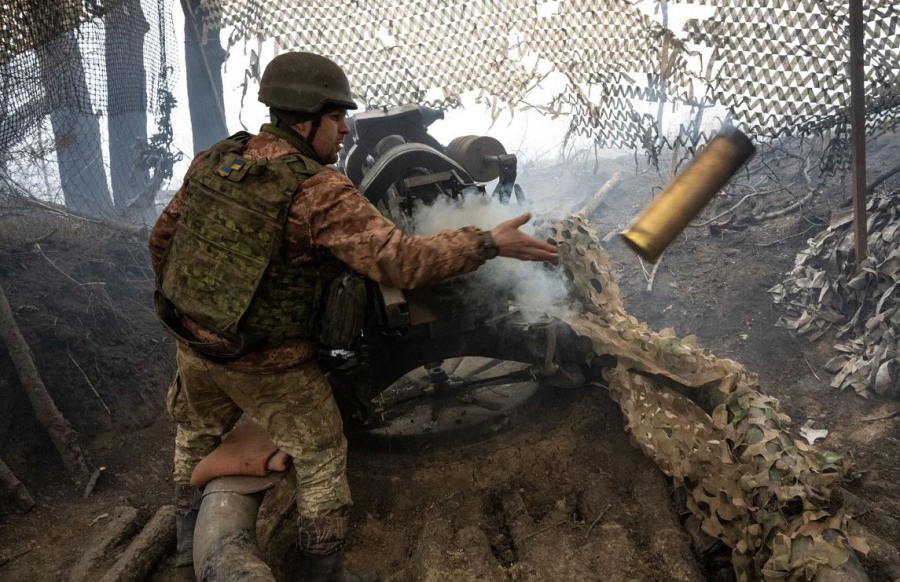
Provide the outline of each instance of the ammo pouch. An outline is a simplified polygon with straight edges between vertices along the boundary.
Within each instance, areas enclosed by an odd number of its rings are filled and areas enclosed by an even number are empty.
[[[329,285],[325,299],[325,305],[320,323],[318,339],[324,346],[335,349],[350,349],[357,339],[361,336],[366,314],[367,298],[366,281],[361,275],[351,272],[339,275]]]

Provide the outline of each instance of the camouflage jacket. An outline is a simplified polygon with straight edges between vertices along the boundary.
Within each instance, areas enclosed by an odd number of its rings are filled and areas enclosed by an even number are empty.
[[[296,193],[290,210],[285,236],[289,262],[298,266],[330,254],[372,280],[396,288],[409,289],[428,285],[454,275],[473,271],[485,261],[481,231],[473,227],[444,231],[432,236],[407,236],[376,210],[342,173],[330,169],[306,180]],[[249,354],[226,365],[235,370],[264,373],[282,370],[315,358],[319,347],[311,341],[291,340],[282,345]],[[165,209],[152,230],[149,246],[153,268],[157,269],[182,212],[185,191],[182,186]],[[250,160],[262,157],[275,158],[297,152],[290,144],[268,133],[261,133],[250,140],[242,156]],[[221,340],[182,316],[183,324],[205,342]],[[200,153],[193,164],[204,158]]]

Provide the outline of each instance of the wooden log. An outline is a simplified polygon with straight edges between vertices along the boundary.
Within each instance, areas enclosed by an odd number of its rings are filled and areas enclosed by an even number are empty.
[[[577,213],[581,214],[589,219],[605,201],[608,195],[621,180],[622,172],[616,172],[606,182],[591,198],[586,201],[582,207]]]
[[[35,503],[27,490],[21,482],[15,476],[2,459],[0,459],[0,482],[6,487],[6,494],[11,495],[15,500],[16,506],[24,512],[28,512],[34,507]]]
[[[137,528],[136,522],[138,515],[137,509],[127,506],[118,506],[114,510],[108,524],[95,535],[90,546],[80,557],[69,573],[68,582],[85,582],[96,578],[92,575],[98,564],[106,555],[109,550],[123,543],[125,539],[132,535]]]
[[[2,287],[0,287],[0,338],[6,346],[37,418],[47,432],[59,454],[70,477],[77,485],[82,486],[88,481],[90,474],[84,455],[78,440],[78,435],[72,426],[62,415],[47,391],[34,362],[31,351],[24,339],[16,323],[11,309]]]
[[[166,505],[160,507],[142,530],[113,565],[100,580],[100,582],[137,582],[145,580],[158,561],[174,547],[176,538],[175,517],[175,509],[173,505]]]
[[[878,186],[892,176],[900,172],[900,164],[896,165],[878,176],[870,183],[866,187],[866,194],[869,195],[873,193]]]

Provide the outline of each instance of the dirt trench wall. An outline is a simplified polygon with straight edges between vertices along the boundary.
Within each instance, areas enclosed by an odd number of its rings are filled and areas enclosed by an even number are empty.
[[[0,278],[18,326],[30,348],[41,377],[60,411],[96,453],[90,462],[117,468],[133,462],[124,457],[147,453],[122,448],[119,437],[151,426],[163,417],[163,395],[173,373],[173,345],[152,313],[153,283],[144,236],[117,231],[88,221],[80,221],[41,210],[24,215],[8,212],[0,220]],[[0,353],[0,454],[20,479],[35,490],[59,482],[55,452],[33,412],[5,348]],[[32,461],[46,454],[51,467]],[[121,448],[121,453],[110,455],[109,448]],[[106,482],[114,472],[107,471],[103,477]]]

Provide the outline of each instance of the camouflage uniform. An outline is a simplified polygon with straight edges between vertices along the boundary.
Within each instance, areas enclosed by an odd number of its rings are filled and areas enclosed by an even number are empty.
[[[180,344],[177,353],[178,375],[170,390],[167,406],[172,417],[178,422],[174,474],[176,483],[189,481],[195,464],[219,444],[221,435],[232,428],[243,413],[266,429],[273,441],[294,459],[298,485],[298,505],[301,515],[318,516],[330,513],[349,504],[351,500],[345,474],[347,444],[342,431],[341,417],[331,393],[331,389],[315,362],[307,362],[276,374],[259,374],[229,370],[224,366],[213,364]]]
[[[231,428],[243,411],[264,427],[280,448],[294,457],[301,520],[329,515],[342,515],[351,502],[346,476],[346,444],[338,411],[326,380],[315,362],[319,347],[310,340],[289,339],[226,363],[212,363],[180,343],[177,357],[179,376],[170,389],[168,401],[170,412],[178,423],[174,476],[176,484],[188,482],[194,466],[220,442],[221,436]],[[348,178],[329,167],[304,181],[292,199],[284,235],[288,264],[297,267],[332,256],[378,283],[406,289],[427,285],[450,276],[472,271],[484,262],[484,239],[475,227],[450,230],[431,236],[406,236],[384,217],[357,191]],[[184,208],[184,185],[166,208],[152,231],[149,244],[154,268],[158,268]],[[267,132],[252,137],[242,155],[248,161],[264,157],[270,160],[290,154],[313,155]],[[202,341],[226,341],[182,315],[181,323]],[[333,532],[320,536],[319,544],[343,535],[346,519],[341,519]],[[189,178],[204,158],[201,153],[188,172]],[[319,520],[314,529],[331,528]]]

